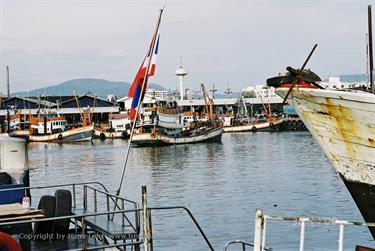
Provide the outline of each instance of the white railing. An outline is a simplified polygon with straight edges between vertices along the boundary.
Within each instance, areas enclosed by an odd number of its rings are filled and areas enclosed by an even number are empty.
[[[314,218],[296,217],[274,216],[265,215],[260,209],[257,209],[255,218],[254,245],[254,251],[263,251],[267,249],[265,248],[266,242],[266,233],[267,223],[269,220],[284,221],[289,221],[293,223],[293,224],[297,223],[301,225],[300,236],[300,241],[299,250],[304,251],[305,231],[305,224],[322,224],[339,225],[338,251],[344,251],[344,230],[345,226],[351,225],[367,227],[375,227],[375,223],[359,222],[354,221],[340,220],[329,218]]]

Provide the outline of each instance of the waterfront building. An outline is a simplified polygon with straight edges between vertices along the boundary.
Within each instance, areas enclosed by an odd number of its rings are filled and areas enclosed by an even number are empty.
[[[271,98],[278,97],[278,96],[275,92],[275,88],[266,86],[264,85],[257,85],[255,86],[250,86],[243,89],[242,88],[242,93],[253,93],[255,97],[267,98]]]
[[[100,122],[108,120],[109,113],[118,113],[120,110],[119,106],[115,103],[87,94],[79,97],[71,96],[58,96],[24,97],[14,97],[6,98],[1,101],[0,112],[0,122],[3,122],[8,114],[20,113],[22,115],[30,115],[36,116],[39,114],[56,114],[58,113],[65,116],[69,123],[80,122],[82,111],[89,108],[94,122]]]
[[[264,99],[259,97],[251,98],[244,98],[244,101],[249,111],[250,115],[261,114],[264,106],[270,104],[273,111],[278,112],[282,111],[282,100],[278,95],[270,97]],[[235,112],[244,104],[240,102],[238,98],[218,98],[213,100],[215,112],[219,114],[224,114],[230,112]],[[182,107],[184,111],[193,111],[198,113],[203,112],[205,105],[204,99],[184,99],[182,100],[178,99],[174,101],[176,101],[178,106]],[[147,94],[146,92],[141,109],[141,113],[145,108],[154,106],[156,102],[167,102],[172,100],[168,98],[161,98]],[[131,106],[132,98],[130,97],[124,97],[116,101],[123,112],[128,112]]]
[[[341,81],[340,77],[329,77],[327,81],[323,81],[318,84],[321,84],[324,88],[333,90],[338,89],[349,89],[367,87],[368,85],[368,83],[363,81],[355,82],[345,82]]]
[[[147,89],[145,94],[151,97],[157,98],[163,100],[167,100],[169,96],[168,91],[164,90]]]

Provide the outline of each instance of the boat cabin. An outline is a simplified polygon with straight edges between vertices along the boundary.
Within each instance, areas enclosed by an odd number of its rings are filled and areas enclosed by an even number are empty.
[[[65,131],[65,130],[67,126],[67,122],[63,116],[55,116],[57,117],[52,117],[32,118],[31,121],[31,127],[33,131],[33,134],[52,134],[61,132]]]

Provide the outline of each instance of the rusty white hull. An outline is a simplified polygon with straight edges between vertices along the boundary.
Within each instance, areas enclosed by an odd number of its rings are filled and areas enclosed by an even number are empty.
[[[367,222],[375,222],[375,110],[375,95],[368,93],[362,93],[335,91],[316,89],[297,89],[292,92],[293,102],[297,112],[313,136],[319,143],[328,158],[345,183],[362,214]],[[279,94],[284,95],[286,90],[279,90]],[[375,238],[375,229],[370,229],[371,232]]]
[[[16,131],[12,131],[9,133],[9,137],[10,136],[14,137],[27,138],[28,135],[29,137],[30,131],[28,130],[14,130]]]
[[[162,143],[160,140],[160,135],[153,133],[135,133],[132,138],[132,143],[139,146],[144,146],[161,145]]]
[[[29,135],[28,137],[28,141],[33,142],[76,142],[91,141],[92,137],[93,125],[90,125],[90,126],[75,128],[58,133],[43,135]]]
[[[99,128],[94,128],[93,133],[93,137],[95,138],[99,138],[103,140],[108,138],[109,139],[124,139],[128,138],[128,133],[125,131],[118,131],[110,132],[102,130]]]
[[[224,132],[248,132],[253,131],[253,132],[257,131],[268,130],[272,131],[273,130],[278,130],[275,127],[283,122],[282,119],[277,119],[271,122],[253,123],[246,124],[244,125],[232,126],[223,126]]]

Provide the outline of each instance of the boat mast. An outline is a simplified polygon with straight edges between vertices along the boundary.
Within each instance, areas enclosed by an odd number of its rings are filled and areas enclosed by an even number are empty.
[[[7,96],[9,99],[10,95],[10,77],[9,70],[9,66],[6,66],[7,84]]]
[[[369,88],[369,47],[368,34],[367,32],[365,36],[366,44],[366,88]]]
[[[244,97],[244,96],[241,95],[241,99],[243,104],[246,117],[249,122],[250,119],[248,113],[247,107],[246,104]]]
[[[202,81],[201,86],[202,92],[205,103],[205,108],[207,116],[208,114],[210,124],[212,125],[213,123],[213,114],[212,103],[213,103],[212,99],[208,97],[207,92],[205,88],[204,84]],[[208,98],[208,102],[207,100]]]
[[[73,91],[74,99],[75,99],[78,111],[79,111],[80,117],[83,123],[85,123],[84,121],[85,119],[83,115],[85,111],[84,110],[83,108],[81,111],[81,107],[80,104],[76,95],[76,93],[77,92]]]
[[[372,93],[375,93],[374,85],[373,80],[373,54],[372,37],[372,20],[371,5],[368,5],[368,25],[369,43],[369,51],[370,69],[370,89]]]

